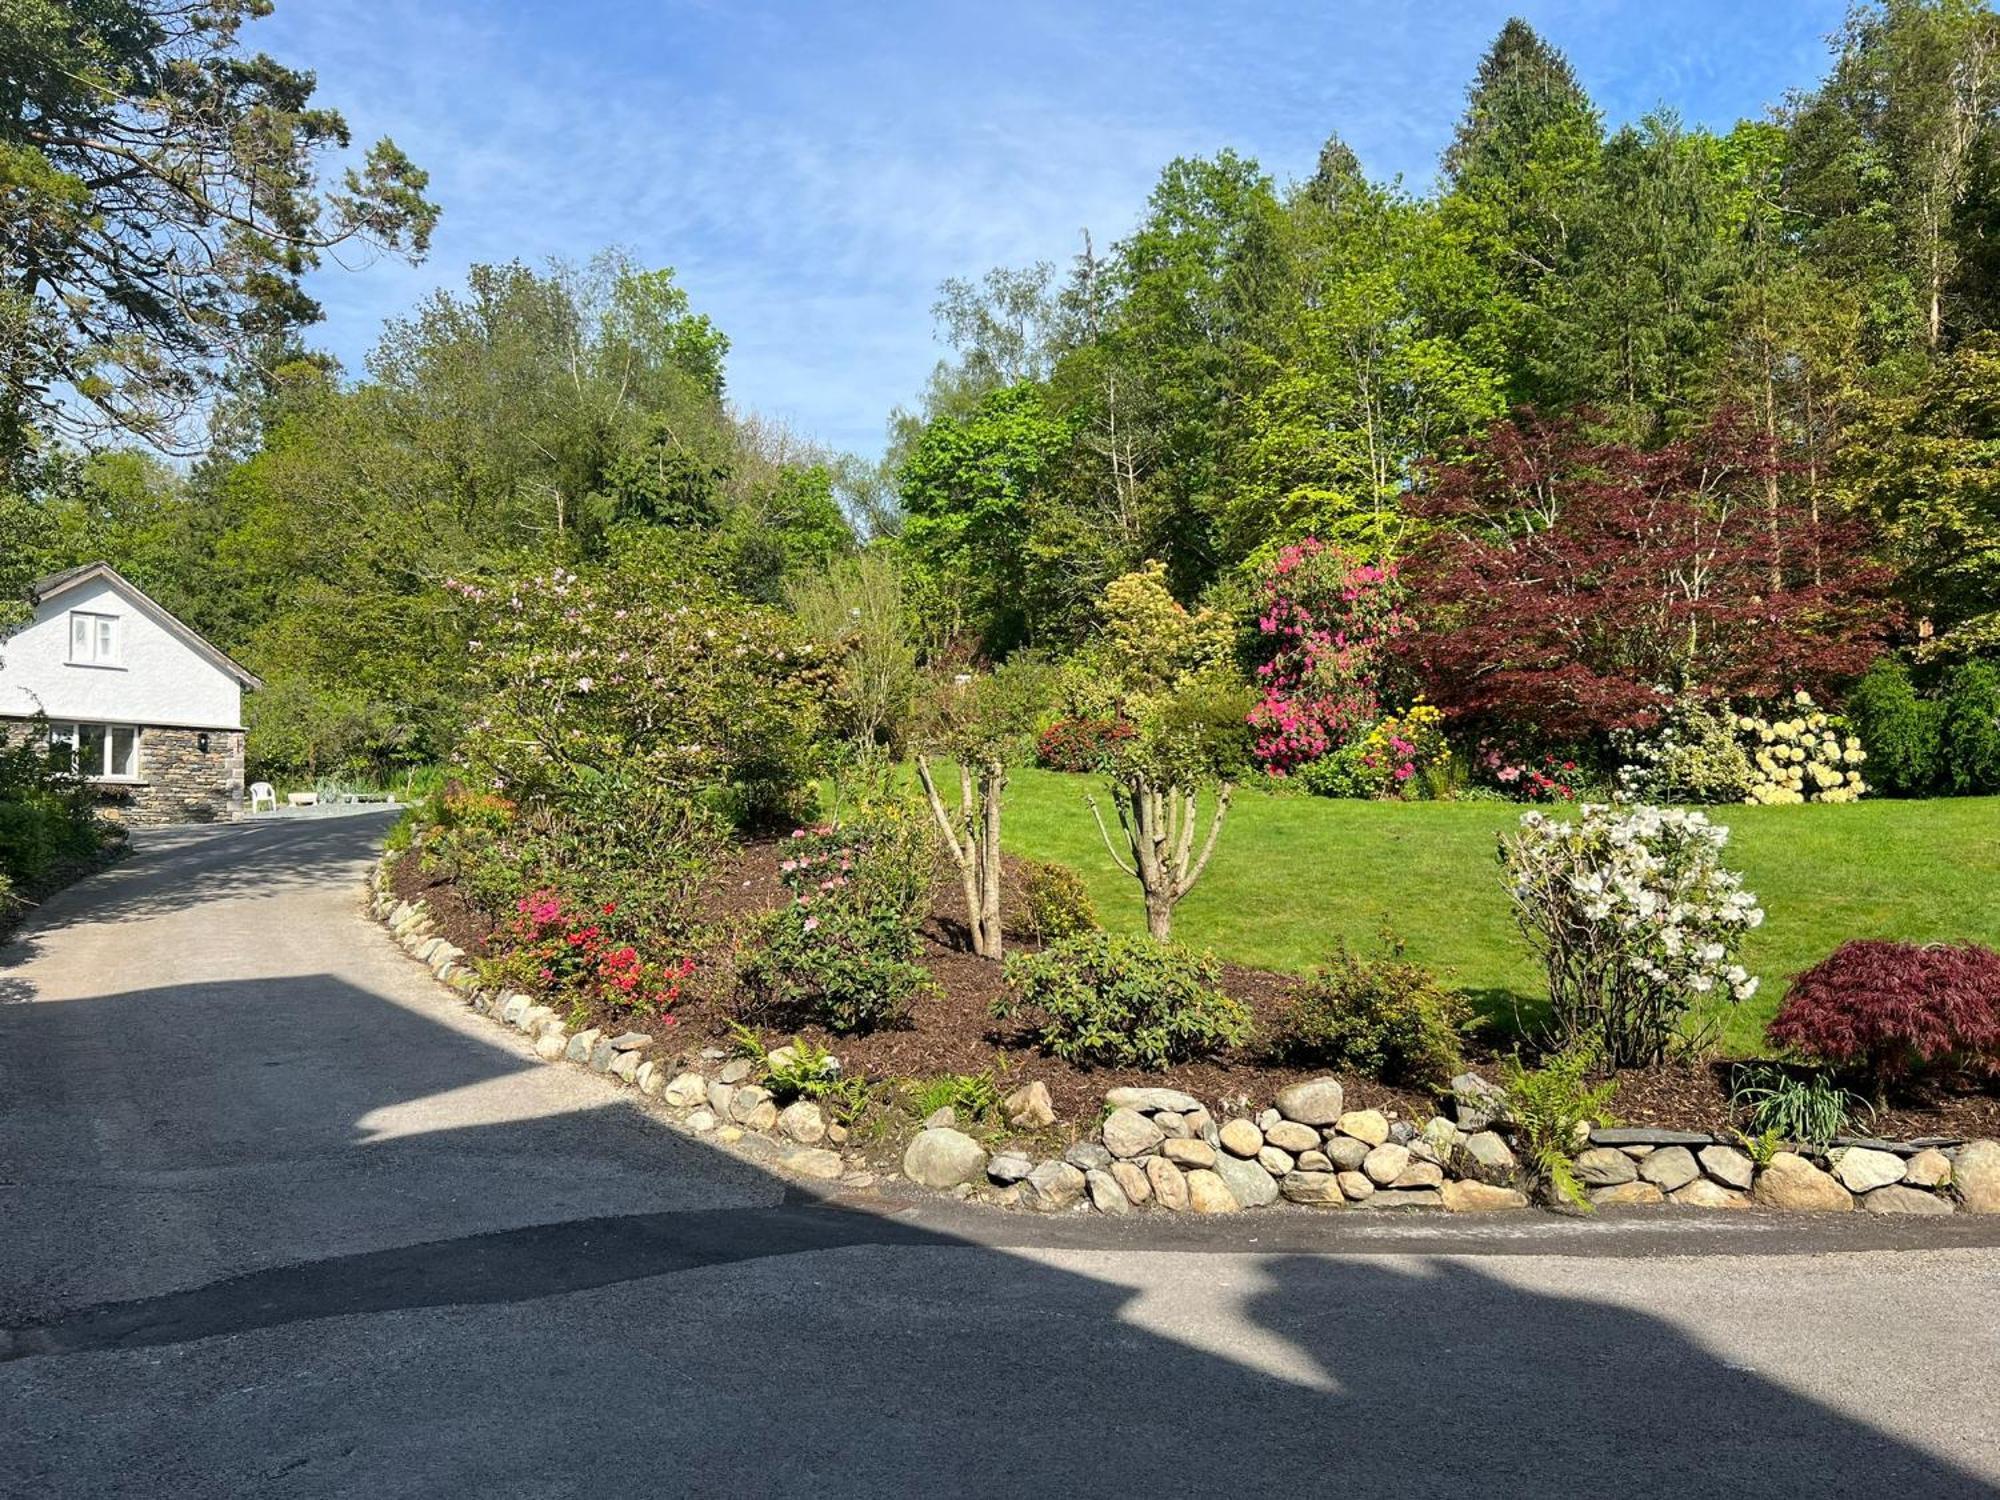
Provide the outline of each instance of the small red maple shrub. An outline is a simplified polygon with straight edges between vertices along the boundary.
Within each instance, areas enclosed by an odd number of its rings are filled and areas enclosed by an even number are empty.
[[[1137,734],[1134,725],[1120,720],[1072,718],[1059,720],[1042,731],[1037,740],[1036,753],[1038,764],[1051,769],[1072,772],[1097,771]]]
[[[1654,723],[1676,693],[1761,701],[1804,688],[1822,695],[1873,661],[1890,621],[1886,571],[1867,562],[1864,533],[1848,523],[1818,520],[1785,499],[1772,510],[1770,483],[1780,470],[1766,438],[1726,412],[1702,431],[1655,451],[1593,440],[1575,420],[1543,421],[1530,414],[1499,424],[1455,462],[1435,465],[1410,505],[1433,526],[1431,539],[1403,572],[1419,601],[1419,627],[1394,641],[1433,701],[1452,719],[1561,740]]]
[[[1766,1031],[1771,1040],[1818,1061],[1865,1071],[1880,1089],[1942,1064],[2000,1073],[2000,954],[1979,945],[1921,945],[1880,940],[1854,940],[1792,979],[1784,1004]]]

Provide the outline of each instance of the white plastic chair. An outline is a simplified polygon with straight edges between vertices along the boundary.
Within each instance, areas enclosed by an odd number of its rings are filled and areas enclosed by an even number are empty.
[[[278,801],[273,784],[259,781],[249,787],[250,810],[253,814],[266,805],[274,812],[278,810]]]

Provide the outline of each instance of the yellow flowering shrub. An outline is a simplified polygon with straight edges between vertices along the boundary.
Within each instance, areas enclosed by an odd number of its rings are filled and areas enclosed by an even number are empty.
[[[1802,691],[1794,695],[1791,716],[1772,720],[1746,714],[1736,719],[1736,727],[1753,764],[1746,802],[1766,804],[1836,803],[1857,801],[1868,789],[1858,768],[1867,759],[1861,741],[1815,705],[1810,695]]]
[[[1439,708],[1419,701],[1403,714],[1384,716],[1362,741],[1362,765],[1381,778],[1386,790],[1397,795],[1438,795],[1448,787],[1451,753],[1443,728],[1443,714]]]

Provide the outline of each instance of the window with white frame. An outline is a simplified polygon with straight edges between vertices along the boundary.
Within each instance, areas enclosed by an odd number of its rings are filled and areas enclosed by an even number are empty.
[[[71,611],[70,616],[70,664],[96,666],[113,666],[119,663],[119,617],[101,612]]]
[[[50,745],[68,747],[74,768],[82,775],[93,780],[137,780],[139,731],[135,726],[71,722],[50,724]]]

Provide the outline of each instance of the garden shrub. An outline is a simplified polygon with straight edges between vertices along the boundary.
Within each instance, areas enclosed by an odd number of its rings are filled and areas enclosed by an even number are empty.
[[[1868,756],[1869,777],[1878,790],[1897,796],[1913,797],[1928,794],[1938,782],[1942,705],[1917,696],[1908,669],[1895,658],[1885,657],[1877,661],[1847,695],[1845,709]]]
[[[1258,764],[1267,771],[1281,773],[1315,762],[1359,738],[1378,717],[1382,645],[1410,626],[1394,568],[1363,563],[1311,537],[1281,550],[1259,585],[1256,622],[1265,659],[1256,668],[1260,696],[1249,714]]]
[[[1422,1087],[1441,1087],[1464,1067],[1460,1038],[1472,1015],[1462,996],[1441,986],[1427,968],[1394,955],[1381,961],[1366,961],[1343,948],[1332,963],[1293,991],[1273,1024],[1270,1043],[1273,1056],[1288,1064],[1352,1070],[1391,1083]]]
[[[692,959],[663,960],[646,956],[620,932],[615,902],[593,907],[579,905],[550,890],[539,890],[522,897],[494,941],[501,952],[483,966],[489,983],[526,990],[551,1000],[565,1000],[579,1019],[596,1009],[652,1017],[665,1016],[679,996],[682,982],[694,971]]]
[[[1515,1127],[1517,1141],[1548,1196],[1588,1212],[1592,1208],[1582,1183],[1576,1176],[1574,1155],[1591,1125],[1613,1123],[1606,1110],[1617,1089],[1615,1078],[1594,1084],[1588,1080],[1598,1063],[1598,1054],[1589,1044],[1579,1044],[1547,1058],[1541,1067],[1529,1070],[1517,1057],[1504,1058],[1502,1068],[1507,1115]]]
[[[1053,1054],[1070,1062],[1158,1068],[1240,1044],[1251,1034],[1248,1008],[1219,989],[1219,967],[1213,957],[1147,939],[1092,932],[1070,937],[1037,954],[1011,956],[1005,965],[1009,994],[993,1004],[994,1015],[1004,1018],[1025,1012],[1035,1021],[1037,1041]]]
[[[1614,733],[1612,742],[1625,761],[1618,774],[1618,785],[1625,795],[1640,802],[1689,804],[1741,803],[1749,799],[1757,774],[1739,738],[1737,716],[1697,698],[1686,695],[1677,701],[1655,733],[1647,734],[1623,729]]]
[[[1419,702],[1403,714],[1383,716],[1362,742],[1362,763],[1379,776],[1383,790],[1406,799],[1439,799],[1449,796],[1453,756],[1444,733],[1442,713],[1435,707]]]
[[[1584,752],[1574,747],[1531,750],[1510,739],[1496,740],[1480,739],[1472,758],[1472,769],[1486,778],[1486,784],[1471,783],[1458,789],[1457,795],[1497,794],[1509,800],[1536,802],[1571,802],[1577,800],[1592,772],[1586,768]]]
[[[1792,715],[1774,721],[1746,714],[1735,721],[1754,766],[1744,801],[1769,805],[1853,802],[1868,792],[1858,767],[1868,758],[1859,737],[1843,733],[1841,723],[1818,709],[1809,694],[1799,690],[1791,700]]]
[[[1099,657],[1102,670],[1126,696],[1143,697],[1170,692],[1186,680],[1229,668],[1235,656],[1236,628],[1228,616],[1211,609],[1188,610],[1175,599],[1167,584],[1165,563],[1154,560],[1107,583],[1100,605],[1104,633],[1088,655]]]
[[[738,968],[749,995],[744,1013],[818,1025],[839,1033],[865,1032],[902,1023],[917,1001],[937,991],[928,971],[915,961],[918,945],[912,929],[890,913],[861,909],[847,901],[825,901],[809,907],[795,902],[760,923],[751,948]]]
[[[1081,876],[1069,866],[1053,861],[1028,860],[1022,864],[1022,893],[1030,927],[1037,940],[1046,944],[1098,928],[1099,922],[1095,908]]]
[[[1947,785],[1958,795],[1975,795],[2000,792],[2000,670],[1986,661],[1971,661],[1955,669],[1947,680],[1941,700],[1941,756]]]
[[[589,779],[545,812],[528,831],[532,838],[521,854],[539,882],[574,891],[596,904],[616,903],[624,930],[642,946],[665,951],[692,945],[697,939],[697,906],[702,887],[729,840],[730,826],[725,814],[705,801],[615,775]]]
[[[1314,795],[1332,798],[1367,799],[1380,795],[1386,781],[1381,768],[1369,759],[1362,743],[1356,742],[1296,766],[1289,774],[1306,790]]]
[[[1036,740],[1036,760],[1044,768],[1069,772],[1085,772],[1097,770],[1113,759],[1121,747],[1136,736],[1136,728],[1127,721],[1112,719],[1068,718],[1058,720],[1043,730]]]
[[[1763,913],[1720,858],[1729,832],[1697,812],[1648,806],[1617,808],[1585,804],[1577,821],[1556,820],[1538,812],[1524,813],[1518,833],[1500,837],[1500,852],[1518,925],[1545,969],[1550,998],[1550,1031],[1557,1047],[1590,1044],[1613,1066],[1639,1066],[1661,1061],[1694,1007],[1712,999],[1742,1001],[1755,994],[1758,982],[1734,960],[1742,935],[1762,922]]]
[[[1986,1072],[2000,1071],[2000,954],[1979,945],[1920,945],[1880,940],[1854,940],[1793,978],[1782,1008],[1766,1030],[1770,1040],[1815,1061],[1853,1070],[1870,1084],[1878,1096],[1924,1070],[1967,1066]]]
[[[637,559],[586,574],[560,569],[490,585],[454,580],[448,584],[473,622],[467,646],[468,675],[476,691],[463,756],[474,781],[528,808],[561,801],[595,778],[616,777],[633,786],[711,801],[739,822],[754,825],[796,813],[813,801],[832,675],[821,649],[780,611],[715,598],[685,578],[662,578]]]
[[[64,757],[49,751],[46,724],[32,720],[21,737],[10,742],[0,730],[0,875],[14,888],[12,899],[36,889],[64,869],[97,856],[117,832],[97,819],[93,794],[89,784],[73,772]]]
[[[738,971],[747,993],[746,1013],[816,1023],[838,1033],[867,1031],[903,1022],[916,1001],[937,991],[934,980],[918,962],[918,925],[927,911],[936,869],[936,844],[926,812],[894,802],[863,809],[848,824],[795,831],[780,869],[793,901],[761,921]]]

